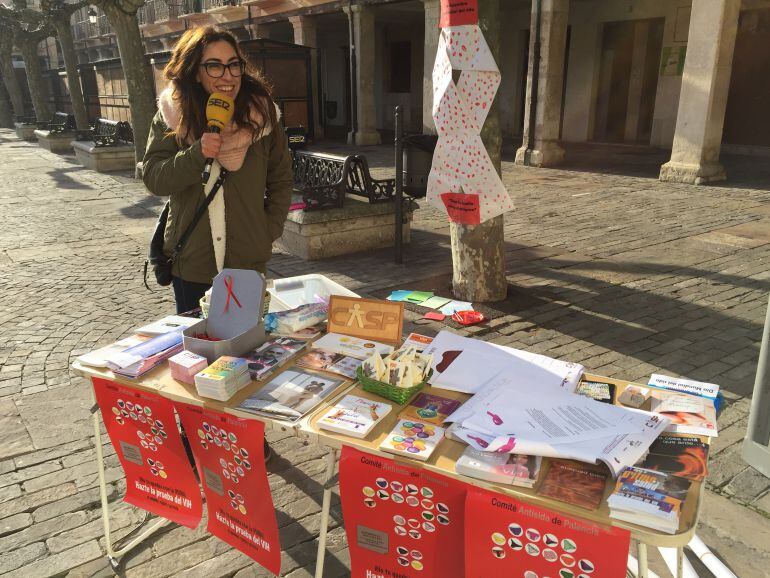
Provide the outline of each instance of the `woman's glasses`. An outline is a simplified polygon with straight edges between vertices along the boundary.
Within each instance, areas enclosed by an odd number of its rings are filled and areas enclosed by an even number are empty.
[[[225,64],[218,62],[210,62],[202,63],[200,66],[204,67],[209,77],[216,78],[220,78],[224,76],[225,69],[228,69],[232,77],[241,77],[245,68],[245,63],[239,60]]]

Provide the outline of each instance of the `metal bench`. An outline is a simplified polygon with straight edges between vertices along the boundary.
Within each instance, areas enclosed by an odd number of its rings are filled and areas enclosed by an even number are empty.
[[[76,130],[76,123],[74,115],[62,112],[55,112],[50,122],[48,123],[47,128],[51,135],[58,134],[62,134]]]
[[[129,123],[125,121],[118,121],[102,118],[98,118],[92,123],[91,130],[86,133],[79,133],[76,140],[92,140],[95,147],[107,147],[120,145],[133,144],[133,132]]]
[[[293,167],[294,189],[301,194],[307,210],[342,207],[346,193],[368,198],[370,203],[392,201],[395,185],[395,179],[378,180],[371,177],[366,159],[363,155],[342,156],[301,150],[294,150],[293,155]]]

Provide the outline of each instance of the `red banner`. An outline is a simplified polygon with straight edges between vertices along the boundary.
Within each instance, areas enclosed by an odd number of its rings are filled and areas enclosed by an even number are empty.
[[[191,444],[205,492],[208,512],[208,531],[247,555],[274,574],[280,574],[281,550],[277,523],[264,460],[264,423],[254,419],[244,419],[186,404],[175,404]]]
[[[439,27],[444,28],[450,26],[473,25],[478,23],[478,4],[477,0],[441,0],[441,15]]]
[[[626,530],[602,526],[524,503],[500,494],[472,487],[468,491],[465,508],[466,577],[471,578],[487,578],[495,576],[522,576],[526,578],[620,578],[625,576],[630,535]]]
[[[351,561],[351,578],[415,578],[420,577],[461,578],[463,574],[463,536],[465,485],[452,479],[418,469],[414,469],[391,460],[343,447],[339,470],[340,492]]]
[[[200,523],[202,512],[202,502],[200,490],[182,443],[171,402],[155,394],[127,387],[99,378],[92,378],[94,391],[109,436],[126,475],[126,502],[180,524],[194,528]]]

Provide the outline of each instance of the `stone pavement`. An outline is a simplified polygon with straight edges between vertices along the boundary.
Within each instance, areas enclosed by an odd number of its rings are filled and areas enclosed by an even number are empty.
[[[509,292],[506,301],[484,307],[491,322],[462,332],[484,339],[583,363],[595,373],[642,381],[655,371],[721,383],[728,401],[712,451],[711,474],[698,533],[741,577],[765,576],[770,559],[770,481],[742,462],[740,455],[770,282],[770,178],[757,171],[759,161],[734,160],[740,184],[698,188],[659,183],[654,177],[656,160],[608,150],[600,154],[606,174],[595,173],[596,149],[571,150],[572,165],[562,170],[528,169],[504,163],[504,179],[517,206],[505,219]],[[0,129],[1,154],[0,229],[0,443],[0,573],[15,576],[102,576],[114,574],[104,557],[89,391],[86,382],[68,369],[75,356],[128,334],[138,323],[161,317],[174,309],[169,290],[147,291],[141,284],[141,270],[146,243],[162,203],[125,175],[102,175],[83,169],[70,157],[53,155]],[[320,271],[360,293],[383,297],[393,288],[434,289],[445,294],[452,274],[447,224],[438,212],[425,205],[416,213],[412,242],[403,265],[394,265],[388,251],[310,263],[277,253],[269,267],[273,277]],[[320,511],[322,452],[285,435],[270,436],[277,455],[268,469],[282,535],[284,576],[311,576]],[[117,573],[127,576],[267,576],[255,564],[200,529],[193,531],[171,525],[127,556]],[[121,503],[123,475],[110,444],[106,444],[107,475],[119,538],[143,521],[142,513]],[[347,552],[339,507],[334,508],[325,576],[347,576]],[[386,172],[392,155],[386,146],[367,150],[373,165]],[[410,327],[431,334],[442,327],[409,311]],[[665,576],[655,552],[653,566]]]

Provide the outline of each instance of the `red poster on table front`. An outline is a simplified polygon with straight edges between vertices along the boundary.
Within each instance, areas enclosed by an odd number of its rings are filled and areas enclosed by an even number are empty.
[[[478,0],[441,0],[441,16],[439,26],[441,28],[450,26],[473,25],[478,23]]]
[[[180,524],[193,528],[200,523],[202,512],[202,502],[200,490],[177,428],[172,403],[156,394],[120,385],[104,379],[93,378],[94,392],[109,436],[126,475],[126,502]]]
[[[569,517],[492,492],[475,488],[469,488],[466,501],[465,547],[466,573],[467,578],[487,578],[497,576],[519,576],[525,578],[621,578],[625,576],[630,537],[630,533],[622,529],[598,525],[581,519]]]
[[[449,478],[397,463],[391,460],[343,447],[339,470],[340,490],[344,521],[349,545],[352,578],[382,578],[389,577],[412,578],[461,578],[463,574],[463,525],[466,485]]]
[[[208,531],[247,555],[274,574],[280,574],[281,552],[277,522],[264,461],[264,424],[258,420],[241,418],[185,404],[175,404],[191,444],[205,492],[208,512]]]

